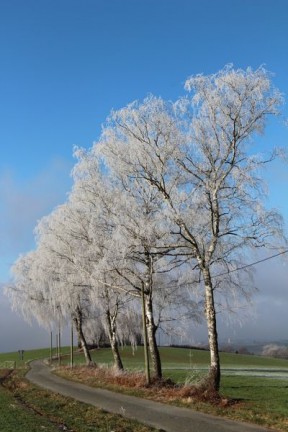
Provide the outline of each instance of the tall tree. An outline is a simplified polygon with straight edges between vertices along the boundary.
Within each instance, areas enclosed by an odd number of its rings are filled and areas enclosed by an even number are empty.
[[[106,169],[110,168],[110,173],[113,178],[114,193],[117,197],[117,201],[113,203],[114,210],[113,214],[115,227],[111,241],[112,245],[110,249],[111,253],[107,257],[110,269],[117,273],[126,283],[126,290],[140,298],[143,304],[144,326],[143,333],[147,335],[154,377],[158,379],[162,378],[161,360],[156,337],[159,323],[155,320],[155,301],[161,280],[161,276],[172,271],[176,266],[180,265],[180,261],[174,251],[178,246],[174,240],[173,246],[169,228],[169,219],[164,224],[162,214],[163,207],[160,192],[148,183],[139,182],[136,177],[130,178],[122,173],[115,165],[111,167],[109,158],[106,162]],[[167,314],[172,302],[168,302],[169,282],[166,277],[167,288],[163,297],[167,299],[161,311],[165,310]],[[94,149],[96,154],[102,155],[101,147],[96,145]]]
[[[107,332],[111,347],[114,360],[114,367],[119,370],[123,370],[123,365],[118,346],[119,340],[117,324],[123,308],[127,301],[122,291],[118,287],[119,276],[112,273],[103,263],[106,259],[107,251],[114,247],[111,239],[116,226],[114,205],[115,199],[115,193],[109,180],[101,170],[99,162],[99,158],[95,158],[91,152],[80,149],[75,149],[75,156],[79,159],[73,170],[74,183],[72,191],[69,198],[71,203],[78,205],[83,216],[86,215],[89,220],[89,236],[92,246],[90,255],[88,259],[90,270],[89,280],[91,285],[90,297],[92,305],[96,303],[102,311],[101,316],[105,318],[102,323]]]
[[[12,282],[5,287],[5,293],[10,300],[13,309],[18,312],[30,323],[32,318],[36,319],[41,326],[51,330],[55,324],[58,329],[59,323],[63,324],[65,321],[65,315],[60,303],[55,295],[53,291],[53,283],[57,277],[54,265],[53,272],[48,273],[44,268],[43,255],[37,250],[20,256],[12,267]],[[51,260],[46,260],[46,266],[51,266]]]
[[[38,248],[38,253],[42,253],[43,265],[48,277],[52,269],[46,265],[48,256],[54,263],[53,271],[57,273],[57,277],[54,282],[54,295],[61,304],[61,308],[67,316],[73,320],[77,332],[78,338],[84,353],[87,364],[93,364],[92,360],[83,330],[83,323],[93,311],[89,299],[89,293],[91,289],[89,276],[91,271],[89,259],[91,254],[91,244],[88,231],[89,225],[89,220],[85,219],[83,213],[70,203],[66,203],[61,206],[57,207],[50,215],[43,218],[38,224],[36,228]]]
[[[109,161],[104,160],[105,165],[100,175],[99,168],[103,155],[97,145],[90,151],[77,150],[79,160],[78,165],[74,170],[76,190],[81,191],[82,200],[85,194],[87,202],[92,202],[94,206],[101,206],[102,232],[107,232],[103,247],[102,271],[98,264],[95,275],[95,280],[102,281],[107,287],[126,292],[141,299],[143,294],[143,306],[145,334],[147,327],[147,332],[154,376],[158,378],[162,377],[161,361],[156,339],[156,333],[158,326],[155,321],[153,307],[153,298],[157,289],[155,285],[155,276],[162,271],[168,272],[175,264],[175,257],[171,256],[169,260],[163,258],[172,249],[171,242],[166,243],[170,235],[167,226],[163,224],[161,213],[161,199],[159,199],[159,192],[148,184],[140,184],[136,178],[130,180],[119,171],[116,166],[109,165]],[[111,280],[112,273],[115,281],[106,282],[107,274]]]
[[[258,173],[262,165],[273,159],[274,155],[265,158],[252,154],[248,146],[253,136],[263,132],[266,119],[269,115],[276,115],[278,107],[282,100],[281,95],[271,85],[269,74],[262,68],[255,70],[236,70],[230,65],[216,74],[205,76],[201,75],[189,78],[185,87],[191,94],[172,103],[151,96],[142,103],[135,102],[120,110],[112,113],[103,132],[102,147],[111,164],[129,178],[152,185],[162,196],[163,216],[174,224],[174,235],[178,237],[199,274],[199,285],[203,285],[210,352],[210,370],[207,385],[212,390],[218,390],[220,383],[220,365],[217,330],[215,296],[222,282],[216,273],[229,273],[248,251],[255,248],[276,246],[276,236],[282,237],[282,220],[276,211],[265,209],[263,203],[263,188]],[[239,279],[230,277],[231,285],[240,287]],[[225,293],[229,296],[229,285]]]

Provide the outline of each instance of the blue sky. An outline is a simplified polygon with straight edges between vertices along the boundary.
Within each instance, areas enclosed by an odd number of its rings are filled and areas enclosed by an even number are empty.
[[[182,94],[185,78],[192,74],[216,72],[229,62],[240,68],[264,66],[274,74],[273,82],[284,94],[288,95],[288,59],[287,52],[288,30],[288,0],[74,0],[0,0],[0,53],[1,57],[0,78],[0,143],[1,147],[0,170],[0,282],[5,283],[9,278],[9,267],[20,253],[24,253],[33,247],[33,229],[38,219],[64,200],[70,186],[69,173],[73,165],[72,150],[74,145],[90,147],[100,134],[102,124],[112,108],[117,109],[135,99],[143,99],[149,92],[171,100]],[[270,187],[269,205],[279,208],[288,223],[288,180],[287,165],[275,164],[265,175]],[[260,142],[266,150],[272,144],[288,146],[288,131],[279,120],[269,125],[267,132]],[[0,298],[11,323],[11,329],[16,321],[4,299]],[[8,342],[0,340],[0,349]],[[287,117],[287,106],[282,111]]]

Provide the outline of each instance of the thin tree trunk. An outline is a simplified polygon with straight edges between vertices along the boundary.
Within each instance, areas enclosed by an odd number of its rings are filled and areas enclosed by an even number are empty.
[[[220,366],[220,362],[218,342],[217,328],[216,321],[216,315],[213,290],[210,273],[208,269],[204,269],[203,271],[205,286],[205,302],[206,310],[205,310],[207,322],[208,332],[208,336],[210,352],[210,367],[208,379],[208,386],[209,390],[218,392],[219,391],[221,375]]]
[[[153,312],[153,303],[152,299],[153,287],[153,275],[154,271],[153,266],[153,258],[147,249],[145,256],[145,262],[147,269],[145,284],[145,310],[146,318],[147,334],[149,342],[149,348],[152,361],[153,373],[154,377],[158,379],[162,379],[162,372],[161,361],[156,339],[156,332],[157,328],[154,321]]]
[[[142,281],[141,292],[142,313],[143,337],[143,342],[144,354],[145,366],[146,384],[150,385],[150,369],[149,354],[148,350],[147,331],[147,325],[146,312],[145,297],[144,288],[144,284]]]
[[[147,332],[149,342],[149,346],[152,363],[153,370],[153,374],[155,378],[160,379],[162,378],[162,373],[161,360],[159,351],[156,339],[156,335],[157,327],[154,322],[153,313],[153,309],[152,300],[150,295],[145,295],[146,310]]]
[[[80,309],[78,308],[77,307],[76,316],[73,320],[75,324],[76,329],[81,348],[83,349],[83,352],[85,357],[86,363],[88,366],[95,365],[91,357],[83,331],[82,325],[83,321],[82,313]]]
[[[123,370],[124,369],[119,350],[116,334],[116,320],[117,312],[116,312],[112,315],[108,309],[106,312],[106,318],[108,326],[108,333],[112,352],[114,360],[114,365],[115,369],[119,370]]]

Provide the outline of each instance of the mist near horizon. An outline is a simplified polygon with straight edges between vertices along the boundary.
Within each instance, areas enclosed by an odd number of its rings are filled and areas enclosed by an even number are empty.
[[[220,345],[224,346],[228,344],[235,345],[243,345],[264,344],[274,342],[288,341],[287,320],[288,300],[286,294],[287,289],[286,272],[286,260],[276,259],[273,266],[274,270],[269,269],[263,264],[258,268],[256,280],[259,288],[252,298],[252,302],[241,311],[223,314],[218,318],[218,336]],[[32,320],[30,324],[15,312],[11,310],[9,301],[2,292],[3,284],[0,293],[0,352],[8,352],[41,348],[46,348],[50,346],[50,330],[40,327],[36,321]],[[180,340],[178,336],[157,335],[160,345],[178,344],[198,346],[204,346],[207,342],[207,329],[205,324],[201,325],[194,324],[187,331],[187,335]],[[70,329],[68,325],[61,333],[62,345],[70,345]],[[53,345],[56,345],[56,335],[53,331]],[[277,284],[275,277],[277,273]]]

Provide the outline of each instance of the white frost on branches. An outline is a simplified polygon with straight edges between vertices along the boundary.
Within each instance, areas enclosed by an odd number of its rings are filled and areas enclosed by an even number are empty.
[[[151,95],[142,102],[136,101],[117,111],[113,111],[108,118],[99,141],[89,150],[75,148],[74,153],[77,160],[72,173],[74,183],[67,202],[42,219],[36,228],[37,250],[18,259],[14,266],[14,279],[7,291],[14,307],[27,317],[34,315],[39,322],[46,323],[45,309],[51,311],[47,322],[57,314],[64,319],[71,318],[89,328],[89,335],[93,339],[93,317],[98,319],[94,334],[99,334],[104,329],[109,338],[117,367],[122,368],[117,344],[129,340],[134,344],[139,335],[140,326],[135,324],[140,315],[140,300],[143,296],[143,311],[155,375],[161,378],[161,364],[155,336],[158,328],[171,332],[181,328],[180,317],[185,318],[185,328],[191,329],[191,321],[199,321],[201,313],[206,316],[211,360],[209,387],[218,391],[220,380],[220,365],[217,328],[217,313],[233,309],[249,299],[253,286],[253,272],[247,268],[239,273],[235,271],[256,248],[280,248],[285,243],[282,218],[277,211],[266,209],[264,205],[265,188],[261,176],[261,168],[280,154],[273,148],[268,156],[253,152],[253,137],[264,132],[267,118],[278,114],[283,97],[272,85],[270,74],[262,67],[254,71],[250,68],[244,70],[228,65],[216,74],[191,76],[185,83],[186,95],[173,102]]]

